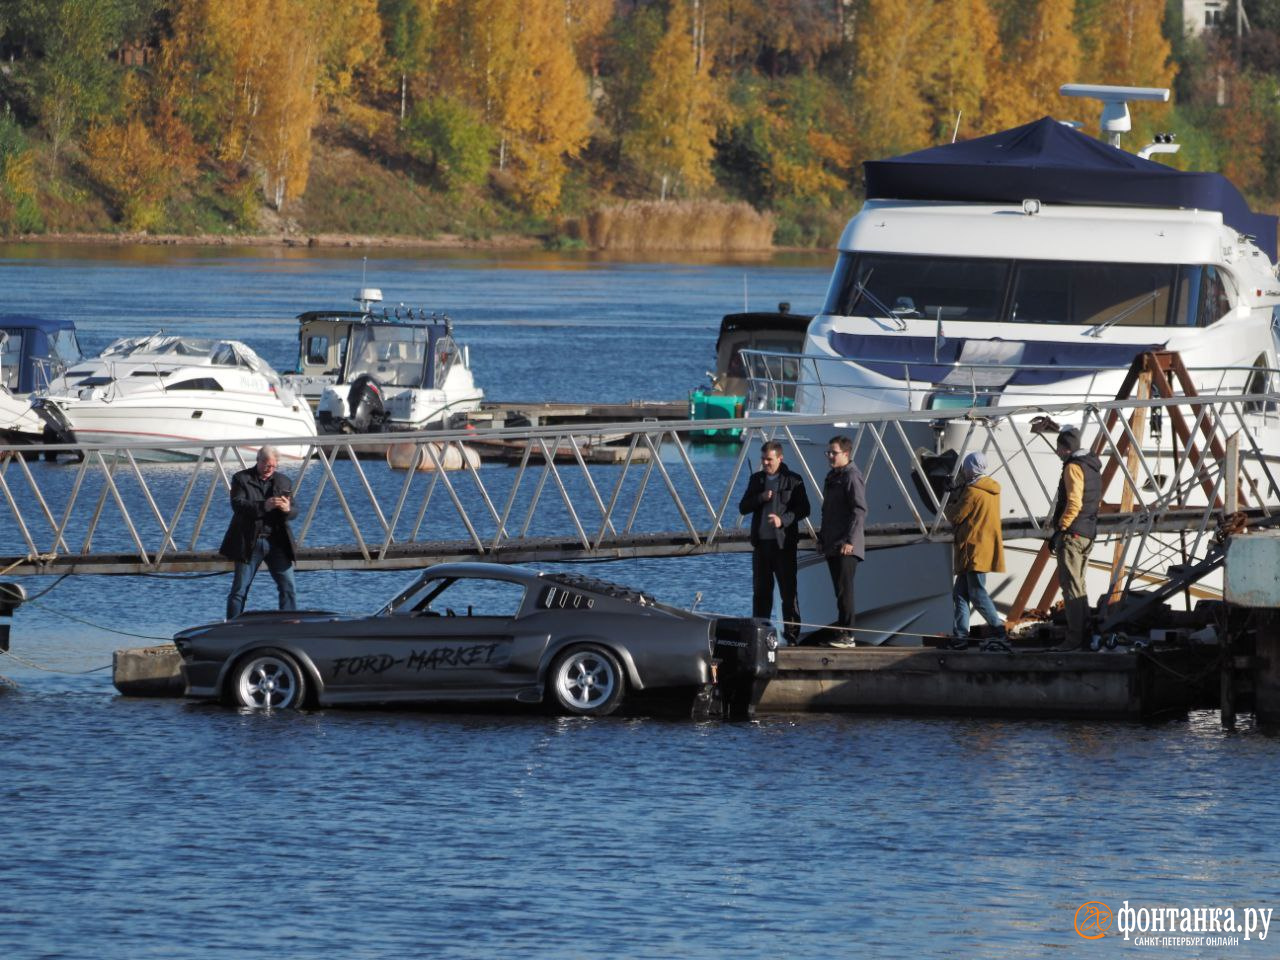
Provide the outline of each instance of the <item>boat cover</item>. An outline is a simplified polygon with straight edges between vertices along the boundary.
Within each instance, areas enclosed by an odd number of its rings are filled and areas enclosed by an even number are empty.
[[[885,199],[1018,203],[1029,197],[1051,203],[1153,207],[1220,211],[1225,223],[1237,231],[1255,237],[1257,245],[1274,263],[1277,255],[1277,217],[1253,212],[1235,187],[1221,174],[1180,171],[1119,149],[1046,117],[1019,127],[967,141],[933,147],[894,158],[863,162],[867,199]]]

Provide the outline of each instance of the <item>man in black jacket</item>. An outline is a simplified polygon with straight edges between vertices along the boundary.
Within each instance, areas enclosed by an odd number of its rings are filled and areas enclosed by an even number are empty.
[[[810,507],[803,479],[783,464],[783,448],[780,442],[766,441],[761,448],[761,470],[752,474],[739,505],[740,515],[751,514],[750,541],[753,547],[753,617],[769,619],[771,615],[775,579],[781,599],[785,639],[788,644],[795,644],[799,637],[801,619],[797,601],[797,558],[798,524],[809,516]]]
[[[220,547],[220,554],[235,562],[233,581],[227,600],[226,617],[231,620],[243,611],[250,586],[260,565],[265,561],[278,589],[280,610],[297,610],[293,567],[295,550],[289,523],[293,515],[291,510],[292,486],[290,479],[277,471],[278,453],[274,447],[264,446],[258,451],[256,466],[236,473],[231,481],[230,498],[233,516]]]
[[[852,442],[848,436],[839,435],[828,443],[827,456],[831,468],[825,478],[819,544],[821,551],[826,558],[835,593],[838,613],[835,627],[848,631],[827,642],[828,646],[851,647],[856,645],[852,631],[855,625],[854,580],[858,563],[864,558],[864,531],[867,508],[864,478],[856,465],[851,462]]]

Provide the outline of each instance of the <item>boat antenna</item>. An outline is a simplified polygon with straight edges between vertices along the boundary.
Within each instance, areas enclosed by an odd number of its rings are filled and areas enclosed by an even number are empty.
[[[1121,134],[1131,132],[1132,124],[1127,101],[1145,101],[1168,102],[1170,95],[1169,88],[1152,88],[1087,84],[1063,84],[1058,91],[1062,96],[1095,99],[1101,102],[1100,129],[1114,147],[1119,148]]]
[[[362,257],[362,281],[361,286],[364,287],[366,283],[367,271],[367,255]]]
[[[743,278],[743,312],[749,312],[748,299],[748,276],[744,271]]]
[[[956,142],[962,114],[962,110],[958,110],[952,138],[951,142],[954,144]]]

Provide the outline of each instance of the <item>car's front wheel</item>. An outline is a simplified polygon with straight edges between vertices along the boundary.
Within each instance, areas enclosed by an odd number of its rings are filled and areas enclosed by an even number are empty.
[[[295,658],[280,650],[266,648],[249,653],[237,663],[232,673],[229,686],[230,699],[238,706],[259,709],[285,709],[302,707],[307,693],[305,675]]]
[[[620,662],[614,654],[605,648],[597,645],[583,645],[573,647],[559,654],[552,665],[549,678],[550,691],[558,707],[565,712],[586,716],[605,716],[614,712],[621,705],[625,692],[625,677]]]

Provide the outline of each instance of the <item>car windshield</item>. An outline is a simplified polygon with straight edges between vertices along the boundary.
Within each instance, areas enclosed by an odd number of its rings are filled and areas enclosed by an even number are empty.
[[[388,606],[387,612],[398,615],[501,617],[512,618],[520,612],[526,589],[522,584],[487,577],[429,577],[405,592]]]

